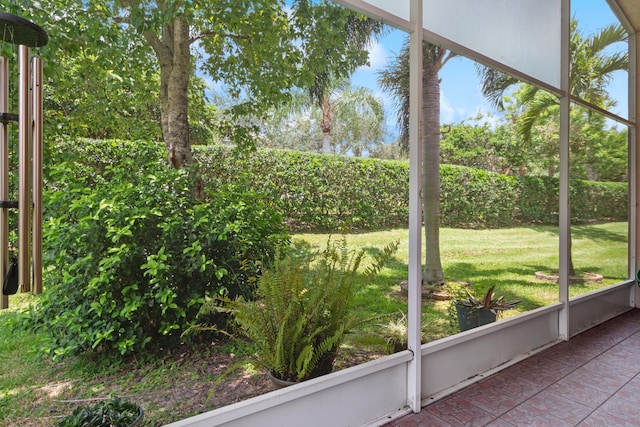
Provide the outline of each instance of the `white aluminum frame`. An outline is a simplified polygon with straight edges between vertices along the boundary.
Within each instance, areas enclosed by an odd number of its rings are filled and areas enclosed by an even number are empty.
[[[334,426],[378,426],[436,400],[544,349],[639,305],[640,298],[634,278],[638,265],[640,242],[636,235],[640,222],[636,187],[640,178],[640,154],[636,148],[637,134],[635,125],[640,119],[640,113],[636,107],[640,89],[636,83],[640,67],[637,51],[640,46],[636,31],[631,31],[629,46],[629,120],[604,111],[571,96],[569,90],[569,36],[570,0],[561,0],[562,29],[561,88],[556,88],[468,49],[422,29],[422,0],[333,0],[338,3],[408,32],[411,36],[411,95],[421,94],[421,43],[424,38],[492,67],[499,69],[560,96],[561,102],[560,243],[560,281],[559,302],[492,324],[426,344],[420,346],[421,314],[420,276],[421,272],[421,208],[420,197],[421,131],[421,96],[411,96],[409,259],[409,350],[270,393],[175,423],[171,427],[196,426]],[[568,259],[570,247],[569,164],[569,109],[571,101],[591,108],[629,127],[629,281],[571,299],[568,292]],[[627,29],[631,29],[614,0],[608,0],[611,6]]]

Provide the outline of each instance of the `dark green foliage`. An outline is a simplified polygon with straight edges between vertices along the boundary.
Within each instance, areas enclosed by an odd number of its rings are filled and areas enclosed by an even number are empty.
[[[192,184],[186,171],[176,171],[166,166],[161,145],[139,141],[128,143],[117,141],[76,141],[77,147],[61,146],[59,152],[67,160],[51,167],[45,197],[44,247],[46,293],[30,314],[29,325],[49,330],[52,338],[44,350],[57,355],[93,350],[124,354],[174,346],[180,342],[180,334],[193,320],[205,297],[222,295],[251,297],[262,263],[271,260],[278,245],[289,240],[283,229],[281,216],[256,193],[230,185],[212,186],[205,201],[196,201],[191,194]]]
[[[374,278],[396,252],[400,242],[389,243],[380,254],[375,255],[372,265],[360,272],[359,268],[365,254],[364,250],[355,251],[347,248],[346,240],[328,241],[324,249],[316,253],[302,252],[294,250],[276,260],[274,267],[266,270],[259,280],[256,300],[251,302],[241,297],[227,303],[243,333],[252,340],[257,347],[257,362],[277,377],[286,381],[302,381],[331,372],[337,350],[356,320],[352,313],[354,299],[359,288]]]
[[[408,162],[346,157],[265,149],[237,157],[228,146],[199,147],[195,154],[201,164],[207,186],[213,187],[241,180],[247,187],[263,193],[274,203],[279,205],[291,231],[326,230],[336,232],[347,230],[360,231],[405,226],[408,219]],[[509,176],[461,166],[441,165],[441,222],[443,226],[467,228],[495,228],[523,224],[558,224],[558,178],[523,176]],[[571,188],[572,220],[576,223],[597,220],[625,221],[627,217],[627,185],[623,183],[606,183],[572,180]]]
[[[134,422],[139,426],[138,420],[141,421],[142,415],[140,407],[135,404],[125,401],[115,397],[108,400],[102,401],[89,406],[78,406],[72,413],[61,420],[55,427],[127,427],[132,426]]]
[[[441,173],[441,194],[440,219],[443,226],[476,228],[510,226],[518,221],[517,200],[518,194],[514,191],[516,182],[512,177],[488,172],[480,169],[447,165],[442,165],[440,169]]]
[[[498,173],[513,172],[524,162],[524,151],[518,147],[515,133],[510,131],[505,124],[492,129],[487,121],[481,125],[467,125],[463,123],[447,126],[443,126],[443,131],[440,143],[440,149],[441,163],[472,167]],[[481,120],[482,116],[478,116],[475,120]]]
[[[559,198],[559,179],[544,176],[534,177],[525,176],[517,178],[518,186],[516,190],[519,196],[519,209],[520,221],[525,224],[557,224],[558,220]],[[626,189],[624,185],[615,185],[624,193],[626,198]]]
[[[200,163],[207,186],[215,186],[236,181],[240,176],[248,187],[265,194],[280,206],[290,229],[295,231],[310,230],[356,231],[386,228],[405,225],[408,217],[408,166],[403,162],[356,158],[332,155],[322,155],[290,151],[262,149],[248,156],[234,157],[230,148],[219,146],[198,147],[194,155]]]

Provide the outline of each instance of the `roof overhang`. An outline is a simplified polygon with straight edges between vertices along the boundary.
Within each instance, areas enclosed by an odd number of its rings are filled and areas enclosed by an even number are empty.
[[[609,0],[608,2],[614,11],[623,15],[618,17],[624,22],[625,21],[632,28],[627,28],[628,31],[635,33],[640,32],[640,0]]]

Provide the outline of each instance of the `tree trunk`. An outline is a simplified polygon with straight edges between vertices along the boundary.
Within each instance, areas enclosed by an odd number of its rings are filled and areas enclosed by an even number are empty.
[[[185,19],[176,18],[171,25],[164,25],[160,39],[153,31],[144,35],[147,40],[153,48],[159,61],[160,66],[161,86],[160,90],[161,124],[163,136],[169,162],[174,169],[190,168],[193,164],[192,152],[189,135],[188,108],[188,91],[191,67],[189,24]],[[193,170],[194,178],[194,197],[203,198],[203,186],[202,181],[197,175],[197,171]]]
[[[162,111],[163,116],[167,116],[167,133],[164,137],[169,159],[174,168],[179,169],[190,166],[192,162],[192,155],[189,137],[188,110],[188,89],[190,73],[190,54],[189,23],[183,19],[175,19],[173,30],[173,61],[171,69],[168,74],[166,111]]]
[[[569,242],[568,243],[569,248],[568,255],[568,274],[570,277],[573,276],[577,276],[577,273],[574,267],[572,253],[572,247],[571,230],[569,230],[568,237]]]
[[[322,151],[325,155],[331,153],[331,146],[330,135],[332,128],[332,109],[327,96],[324,96],[322,104],[322,119],[321,126],[323,137]]]
[[[425,63],[423,70],[423,164],[422,186],[423,210],[425,233],[425,264],[423,274],[423,284],[434,285],[440,285],[444,283],[444,273],[441,265],[439,244],[440,188],[440,157],[439,153],[440,135],[440,83],[438,75],[438,67],[434,64]]]

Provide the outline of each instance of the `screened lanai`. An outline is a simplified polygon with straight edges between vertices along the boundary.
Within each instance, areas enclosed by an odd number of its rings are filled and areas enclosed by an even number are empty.
[[[636,55],[640,25],[640,2],[636,0],[613,0],[606,2],[629,34],[628,112],[612,112],[574,94],[570,86],[570,26],[573,6],[571,0],[393,0],[338,0],[340,4],[386,23],[409,34],[411,46],[410,103],[410,191],[408,291],[409,346],[407,350],[172,424],[176,426],[348,426],[383,425],[435,402],[487,377],[544,352],[624,313],[637,310],[638,298],[636,281],[638,242],[637,182],[640,159],[636,146],[638,60]],[[559,98],[559,171],[558,242],[559,276],[557,302],[496,323],[424,344],[420,340],[423,243],[421,201],[422,185],[422,46],[423,40],[438,45],[542,89]],[[571,260],[570,149],[571,126],[570,113],[572,104],[584,107],[628,129],[628,242],[626,279],[593,292],[570,297],[569,268]]]

